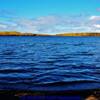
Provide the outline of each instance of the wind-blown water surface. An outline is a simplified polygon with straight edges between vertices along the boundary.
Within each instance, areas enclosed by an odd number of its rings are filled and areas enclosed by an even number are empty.
[[[0,36],[0,90],[66,90],[91,89],[95,89],[100,88],[100,38],[98,37],[46,37],[48,36],[43,37],[35,36],[37,37],[25,36]]]

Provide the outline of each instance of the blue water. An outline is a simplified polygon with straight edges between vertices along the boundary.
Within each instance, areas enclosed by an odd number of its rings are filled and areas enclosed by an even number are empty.
[[[100,37],[50,37],[46,36],[42,37],[38,36],[37,37],[33,36],[18,36],[20,37],[14,36],[0,36],[0,90],[69,90],[96,89],[100,88]]]

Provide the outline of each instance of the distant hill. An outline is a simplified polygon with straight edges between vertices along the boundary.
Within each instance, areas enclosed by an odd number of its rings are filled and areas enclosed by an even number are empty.
[[[21,36],[30,35],[34,36],[36,34],[28,33],[24,33],[13,31],[7,32],[9,31],[4,31],[6,32],[0,32],[0,36]]]
[[[13,31],[3,31],[5,32],[0,32],[0,36],[100,36],[100,33],[93,32],[89,33],[90,32],[84,33],[86,32],[82,33],[64,33],[52,35],[48,34],[43,34],[29,33],[24,33]]]
[[[7,31],[3,32],[0,32],[0,36],[51,36],[47,34],[40,34],[28,33],[24,33],[13,31]]]
[[[92,33],[68,33],[56,34],[56,36],[100,36],[100,33],[98,33],[92,32],[94,33],[90,32]]]

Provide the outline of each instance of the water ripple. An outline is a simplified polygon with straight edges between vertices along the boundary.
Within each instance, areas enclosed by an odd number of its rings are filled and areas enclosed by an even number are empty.
[[[46,37],[8,37],[0,37],[0,88],[6,89],[7,88],[11,88],[11,85],[16,85],[16,88],[20,88],[21,89],[25,86],[29,88],[29,87],[33,87],[35,85],[48,85],[46,86],[53,85],[55,86],[60,85],[65,85],[69,86],[70,85],[74,86],[76,84],[81,85],[79,84],[90,83],[88,84],[95,83],[100,83],[100,39],[95,37],[91,37],[85,38],[87,37],[80,38],[82,37],[77,37],[77,39],[74,37],[52,37],[54,38]],[[97,88],[100,88],[100,85],[97,85]],[[80,88],[82,87],[77,87]]]

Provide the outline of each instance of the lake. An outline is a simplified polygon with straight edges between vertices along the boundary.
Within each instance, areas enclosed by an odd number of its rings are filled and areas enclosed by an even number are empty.
[[[56,90],[56,91],[63,90],[73,90],[94,89],[100,89],[100,37],[70,37],[42,36],[0,36],[0,90],[33,90],[31,91],[39,90],[43,90],[47,91]]]

